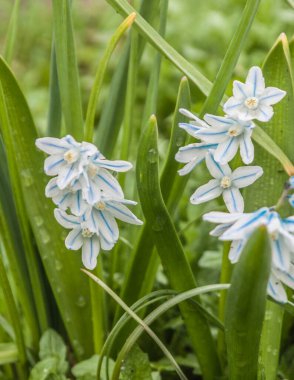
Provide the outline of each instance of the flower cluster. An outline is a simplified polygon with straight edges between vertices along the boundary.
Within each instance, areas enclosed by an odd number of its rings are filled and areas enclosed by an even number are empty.
[[[253,119],[263,122],[269,121],[273,115],[272,105],[278,103],[287,93],[275,87],[266,87],[260,67],[252,67],[249,71],[245,84],[234,80],[233,87],[233,95],[224,105],[225,116],[206,114],[203,121],[184,108],[179,111],[191,120],[187,123],[179,123],[181,128],[200,141],[180,148],[176,156],[176,161],[187,164],[179,171],[179,175],[185,175],[201,162],[205,160],[208,171],[213,178],[205,185],[199,187],[190,198],[191,204],[198,204],[211,200],[221,195],[230,213],[218,212],[212,212],[204,215],[204,220],[219,224],[210,234],[223,240],[232,242],[229,257],[232,263],[237,262],[244,246],[252,233],[259,225],[266,225],[270,237],[272,250],[272,268],[271,275],[268,285],[268,294],[279,302],[287,302],[287,297],[282,283],[294,289],[294,217],[282,218],[274,208],[263,208],[252,213],[244,213],[244,201],[240,189],[252,184],[264,173],[260,166],[242,166],[232,171],[228,164],[235,156],[238,151],[244,164],[251,164],[254,158],[254,148],[251,138],[255,125]],[[287,184],[289,189],[294,189],[294,179],[292,176]],[[288,196],[290,204],[294,205],[294,195]]]
[[[60,139],[49,137],[36,139],[36,146],[50,156],[45,159],[44,170],[46,174],[53,177],[46,186],[45,193],[59,207],[53,212],[57,220],[64,228],[71,229],[64,243],[68,249],[75,250],[82,248],[82,260],[85,267],[89,269],[94,269],[97,263],[97,259],[100,249],[111,250],[118,239],[119,233],[116,218],[128,223],[139,225],[143,223],[125,206],[137,203],[124,199],[124,194],[119,183],[112,173],[117,172],[125,172],[132,168],[131,163],[124,161],[111,161],[106,159],[97,149],[95,145],[86,142],[78,143],[72,136],[68,135]]]

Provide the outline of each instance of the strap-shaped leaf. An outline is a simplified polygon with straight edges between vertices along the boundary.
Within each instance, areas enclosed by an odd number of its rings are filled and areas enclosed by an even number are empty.
[[[31,115],[24,97],[13,75],[3,60],[0,60],[0,117],[2,132],[6,149],[12,150],[19,173],[26,209],[34,234],[46,273],[69,335],[78,356],[89,355],[91,351],[91,340],[92,334],[90,320],[89,290],[87,281],[82,277],[78,269],[80,265],[80,255],[70,254],[64,247],[64,232],[54,219],[52,202],[45,198],[44,191],[47,179],[42,171],[44,156],[35,148],[36,130]],[[80,312],[79,304],[83,304],[83,313]]]
[[[267,285],[270,273],[271,260],[270,245],[265,226],[261,228],[254,233],[246,245],[239,261],[234,269],[230,287],[227,298],[225,318],[225,326],[229,374],[229,380],[256,380],[257,373],[259,346],[266,303],[266,293]]]
[[[142,137],[138,150],[137,169],[137,181],[138,191],[144,215],[146,219],[146,224],[150,230],[154,242],[170,283],[174,289],[181,292],[195,287],[196,283],[189,264],[186,258],[184,251],[162,197],[159,183],[158,168],[157,133],[157,125],[155,116],[151,116],[146,130]],[[204,379],[214,379],[216,375],[219,375],[220,370],[219,363],[214,344],[207,321],[200,312],[191,307],[188,303],[183,303],[180,307],[181,312],[187,328],[191,341],[193,347],[199,360],[202,370]]]

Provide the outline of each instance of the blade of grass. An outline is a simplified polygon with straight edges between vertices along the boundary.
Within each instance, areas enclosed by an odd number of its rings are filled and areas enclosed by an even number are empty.
[[[94,125],[95,114],[98,100],[107,66],[113,52],[119,41],[135,20],[136,14],[135,12],[127,17],[121,24],[117,29],[110,40],[107,46],[103,56],[99,64],[96,74],[94,84],[92,88],[88,105],[86,117],[85,128],[85,137],[84,137],[86,141],[92,141],[93,137]]]
[[[152,232],[152,237],[155,244],[170,283],[174,289],[181,292],[196,287],[196,283],[182,246],[163,200],[160,188],[158,174],[157,128],[156,118],[152,116],[149,121],[147,129],[143,135],[138,149],[137,170],[137,181],[138,191],[144,215],[146,219],[146,223]],[[181,313],[185,322],[191,342],[193,348],[198,358],[202,371],[204,379],[214,379],[220,372],[220,367],[215,347],[206,318],[198,310],[198,312],[187,303],[183,303],[180,307]]]
[[[101,287],[135,320],[139,325],[141,325],[148,334],[160,348],[163,351],[164,355],[168,358],[182,380],[187,380],[186,376],[183,373],[173,357],[170,353],[166,347],[160,340],[154,332],[146,325],[142,319],[138,317],[136,313],[123,302],[120,297],[109,288],[105,283],[95,276],[90,272],[84,269],[80,269]],[[119,376],[119,371],[115,372],[115,370],[111,378],[114,380],[118,380]]]
[[[16,344],[12,343],[0,343],[0,364],[1,366],[6,364],[13,363],[14,363],[18,361],[18,352]]]
[[[13,56],[15,45],[16,38],[17,34],[19,16],[19,12],[20,0],[15,0],[14,3],[12,10],[11,16],[9,21],[9,25],[7,31],[5,44],[4,53],[4,57],[8,63],[11,63]]]
[[[98,130],[95,139],[95,143],[99,148],[107,157],[111,157],[113,149],[114,149],[122,122],[124,113],[126,91],[128,72],[128,66],[130,54],[130,36],[126,47],[119,62],[112,81],[109,92],[111,94],[102,112]],[[140,14],[149,22],[152,23],[155,14],[158,6],[158,0],[143,0],[140,10]],[[138,43],[138,66],[144,50],[145,44],[144,38],[140,37]]]
[[[9,282],[6,272],[6,268],[4,266],[1,255],[0,253],[0,279],[1,287],[3,290],[4,295],[11,323],[13,327],[15,335],[15,340],[17,348],[19,361],[18,372],[20,380],[26,380],[28,372],[27,365],[27,359],[26,350],[24,342],[23,331],[21,324],[20,318],[20,314],[18,312],[12,291]]]
[[[71,0],[52,0],[53,8],[53,20],[55,40],[56,57],[58,77],[61,99],[62,109],[65,121],[66,129],[67,133],[73,135],[77,140],[81,140],[83,136],[83,121],[82,106],[79,82],[79,77],[75,49],[74,36],[71,13]]]
[[[64,245],[64,231],[54,220],[52,203],[44,196],[44,191],[47,180],[43,172],[43,154],[37,151],[34,143],[37,136],[35,126],[24,97],[13,75],[2,59],[0,62],[0,114],[1,126],[6,148],[11,153],[13,162],[17,162],[17,169],[21,177],[21,188],[25,203],[27,214],[31,225],[45,270],[68,333],[78,358],[88,357],[92,351],[92,334],[91,325],[87,322],[91,319],[89,296],[89,287],[82,276],[78,274],[77,269],[80,265],[80,259],[77,255],[69,254]],[[82,324],[83,330],[79,329]]]
[[[267,287],[271,265],[271,250],[267,231],[265,227],[261,227],[251,236],[243,251],[239,261],[234,269],[231,282],[231,286],[228,293],[225,314],[225,328],[229,375],[229,380],[256,380],[258,368],[258,360],[259,346],[262,328],[263,319],[265,314]]]
[[[185,301],[200,295],[212,292],[223,290],[227,290],[230,285],[228,284],[218,284],[216,285],[210,285],[197,288],[184,292],[174,296],[169,300],[166,301],[159,306],[155,309],[144,319],[144,323],[149,326],[153,322],[158,318],[164,313],[173,307]],[[125,343],[120,352],[116,362],[116,366],[119,366],[124,360],[126,356],[133,346],[137,341],[144,331],[143,326],[138,326],[132,333],[128,338]]]
[[[52,44],[51,52],[50,71],[50,82],[49,86],[50,90],[49,107],[48,118],[47,131],[46,135],[56,137],[60,137],[61,128],[62,114],[60,94],[58,78],[55,47],[54,39],[53,37]]]

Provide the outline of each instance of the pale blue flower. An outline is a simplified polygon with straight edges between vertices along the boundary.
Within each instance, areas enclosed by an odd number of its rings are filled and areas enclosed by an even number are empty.
[[[265,88],[265,83],[262,71],[259,67],[254,66],[249,71],[245,84],[235,80],[233,83],[233,94],[224,105],[224,112],[231,116],[236,116],[243,120],[251,120],[256,119],[263,122],[269,121],[273,115],[273,110],[272,106],[280,101],[286,94],[286,92],[274,87],[269,87]]]
[[[181,108],[180,107],[179,112],[190,119],[190,123],[182,123],[184,122],[179,123],[179,127],[183,129],[190,135],[193,137],[196,137],[196,132],[197,132],[204,128],[209,128],[209,125],[207,124],[188,110]]]
[[[262,225],[266,226],[270,239],[272,254],[272,268],[271,277],[268,286],[268,293],[279,302],[286,302],[286,294],[281,282],[286,285],[294,289],[294,274],[293,270],[294,250],[294,237],[292,233],[294,232],[294,217],[282,219],[278,213],[273,209],[264,207],[252,213],[243,214],[239,213],[231,214],[219,212],[212,212],[204,215],[203,219],[210,222],[220,224],[210,233],[215,236],[218,236],[220,240],[232,241],[231,248],[229,254],[229,258],[233,263],[237,262],[248,239],[256,228]]]
[[[225,203],[228,209],[231,213],[242,213],[244,210],[244,201],[239,189],[249,186],[257,180],[263,173],[262,167],[256,166],[248,166],[240,167],[233,171],[233,173],[228,164],[222,165],[215,161],[212,150],[206,156],[206,164],[210,173],[214,178],[204,185],[199,187],[190,198],[191,204],[198,204],[209,201],[222,195]]]
[[[85,142],[79,143],[78,144],[72,136],[68,135],[61,139],[49,137],[40,138],[36,140],[36,146],[41,150],[50,155],[45,161],[44,168],[45,173],[50,176],[58,176],[57,181],[57,185],[61,190],[66,188],[74,179],[78,178],[83,171],[89,160],[89,158],[97,153],[97,149],[93,144]]]
[[[291,206],[294,207],[294,194],[288,196],[288,200]]]
[[[217,144],[214,155],[216,161],[222,164],[226,164],[234,158],[239,148],[240,148],[240,153],[242,160],[246,165],[252,162],[254,158],[254,147],[251,138],[253,130],[255,126],[251,121],[243,121],[237,117],[219,116],[209,114],[205,114],[204,119],[208,124],[208,128],[203,128],[195,132],[195,137],[207,143],[213,144]]]

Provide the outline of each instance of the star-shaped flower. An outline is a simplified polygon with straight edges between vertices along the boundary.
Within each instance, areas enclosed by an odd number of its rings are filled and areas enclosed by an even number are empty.
[[[259,67],[254,66],[249,71],[245,84],[238,81],[233,81],[233,96],[228,99],[223,108],[226,113],[231,116],[236,116],[243,120],[251,120],[256,119],[263,122],[269,121],[272,117],[274,112],[272,106],[280,101],[286,94],[286,92],[274,87],[269,87],[265,88],[265,83],[262,71]]]
[[[262,167],[256,166],[252,166],[240,167],[232,172],[229,165],[221,165],[215,161],[212,150],[206,156],[206,164],[210,173],[214,178],[204,185],[199,187],[191,197],[190,200],[192,204],[199,204],[210,200],[216,198],[222,194],[225,203],[228,209],[232,213],[242,213],[244,210],[244,201],[239,189],[250,185],[258,179],[263,173]]]
[[[224,117],[207,114],[203,118],[208,124],[208,128],[199,130],[195,132],[195,137],[207,143],[213,144],[217,144],[214,155],[215,160],[221,164],[225,164],[232,160],[240,147],[240,153],[242,160],[246,165],[252,162],[254,158],[254,147],[251,138],[252,132],[255,125],[250,121],[245,121],[241,120],[237,117],[232,117],[224,116]]]

